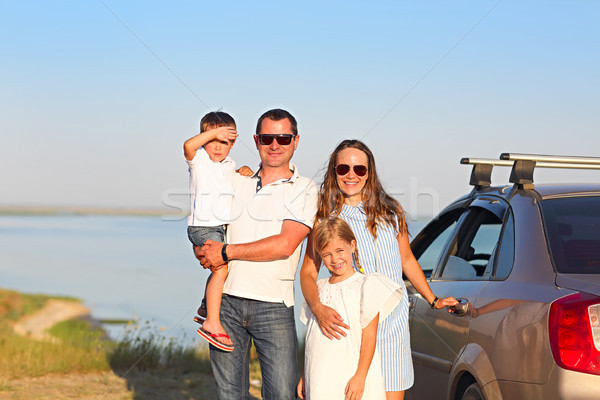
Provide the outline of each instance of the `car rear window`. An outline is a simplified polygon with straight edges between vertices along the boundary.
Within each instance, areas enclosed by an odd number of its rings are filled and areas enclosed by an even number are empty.
[[[588,197],[580,197],[549,199],[541,202],[541,206],[547,237],[553,260],[558,272],[565,273],[600,274],[600,196],[590,196]]]

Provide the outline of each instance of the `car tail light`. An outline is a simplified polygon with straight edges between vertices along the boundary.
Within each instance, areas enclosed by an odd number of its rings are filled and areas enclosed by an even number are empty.
[[[600,297],[584,293],[576,293],[557,300],[551,304],[549,320],[549,337],[554,359],[559,366],[566,369],[593,374],[600,375]]]

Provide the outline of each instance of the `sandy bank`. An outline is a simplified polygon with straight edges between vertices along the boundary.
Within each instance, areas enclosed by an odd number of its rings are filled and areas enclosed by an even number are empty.
[[[25,316],[14,325],[14,332],[19,335],[38,340],[52,340],[52,337],[46,331],[57,323],[67,320],[72,319],[90,316],[90,310],[77,301],[69,300],[49,299],[43,308],[30,315]]]

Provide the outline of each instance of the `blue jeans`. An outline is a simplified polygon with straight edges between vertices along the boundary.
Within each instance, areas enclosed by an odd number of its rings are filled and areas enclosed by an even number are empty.
[[[234,344],[234,351],[229,353],[210,346],[211,365],[217,385],[218,399],[223,400],[249,400],[249,367],[251,340],[254,341],[262,373],[262,396],[264,400],[281,400],[296,399],[296,386],[299,378],[297,366],[297,337],[294,319],[293,307],[288,307],[281,303],[272,303],[224,295],[221,306],[221,322]]]
[[[187,231],[189,240],[195,245],[199,247],[203,246],[206,240],[211,240],[219,242],[224,243],[225,233],[225,229],[223,225],[206,227],[194,226],[188,226]]]

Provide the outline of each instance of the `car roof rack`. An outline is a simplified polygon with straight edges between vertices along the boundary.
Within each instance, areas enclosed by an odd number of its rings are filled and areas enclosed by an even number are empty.
[[[536,167],[541,168],[584,169],[600,169],[600,157],[557,156],[514,153],[502,153],[498,160],[494,159],[476,158],[462,158],[459,163],[467,165],[473,165],[473,167],[469,183],[477,188],[489,187],[491,184],[491,173],[494,166],[508,166],[512,167],[511,173],[509,181],[514,184],[523,189],[533,189],[533,173]]]

